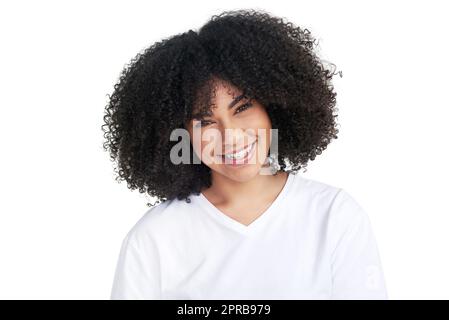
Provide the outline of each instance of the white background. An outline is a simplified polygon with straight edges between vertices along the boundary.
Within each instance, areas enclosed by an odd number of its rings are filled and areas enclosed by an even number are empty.
[[[116,183],[108,154],[102,150],[103,136],[101,129],[107,99],[122,69],[136,53],[160,39],[192,29],[197,30],[212,15],[226,10],[246,8],[260,9],[309,29],[319,41],[318,55],[336,65],[343,75],[334,77],[339,113],[340,134],[324,152],[311,162],[303,176],[346,189],[368,211],[378,243],[390,299],[449,299],[449,278],[448,129],[448,92],[449,58],[447,10],[443,1],[257,1],[214,2],[84,1],[5,1],[0,4],[1,189],[0,212],[0,299],[108,299],[121,242],[127,232],[148,208],[146,195],[127,189],[126,183]]]

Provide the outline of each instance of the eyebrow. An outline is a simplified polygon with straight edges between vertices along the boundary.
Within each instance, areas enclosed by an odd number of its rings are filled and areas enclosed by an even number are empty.
[[[230,109],[234,107],[235,105],[236,104],[242,99],[247,96],[244,94],[243,94],[238,96],[228,105],[228,109]]]
[[[242,94],[233,99],[228,106],[228,110],[233,108],[239,101],[248,96],[244,95],[246,94]],[[200,119],[199,114],[194,114],[192,118],[195,119]]]

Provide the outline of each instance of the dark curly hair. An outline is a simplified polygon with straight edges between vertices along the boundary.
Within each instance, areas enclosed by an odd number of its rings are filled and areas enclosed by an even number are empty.
[[[245,10],[226,11],[213,17],[196,32],[191,30],[156,42],[142,52],[137,54],[123,70],[106,107],[102,128],[106,140],[102,147],[110,153],[112,161],[118,160],[118,181],[125,180],[131,190],[137,189],[159,199],[156,203],[176,198],[190,202],[189,195],[193,193],[198,195],[202,188],[211,186],[211,171],[205,164],[173,164],[170,160],[170,150],[178,141],[170,141],[170,133],[177,128],[184,128],[191,119],[210,114],[214,94],[213,77],[221,79],[240,89],[247,96],[255,99],[265,107],[274,128],[278,129],[278,157],[279,171],[297,171],[323,151],[338,132],[335,112],[336,96],[330,81],[335,73],[327,70],[313,49],[315,42],[309,31],[264,12],[249,9]],[[194,155],[192,145],[190,154]]]

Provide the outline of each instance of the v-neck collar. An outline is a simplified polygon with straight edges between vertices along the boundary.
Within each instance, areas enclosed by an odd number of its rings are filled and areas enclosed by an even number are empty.
[[[248,226],[241,223],[227,215],[220,210],[214,205],[204,196],[202,192],[195,198],[208,214],[217,221],[238,232],[245,235],[250,233],[269,219],[278,209],[283,200],[290,189],[296,175],[291,173],[288,173],[287,179],[282,189],[278,195],[268,208],[252,222]]]

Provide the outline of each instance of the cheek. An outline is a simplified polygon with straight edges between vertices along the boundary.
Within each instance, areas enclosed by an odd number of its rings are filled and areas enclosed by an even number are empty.
[[[249,121],[247,121],[247,128],[251,128],[252,129],[261,137],[258,138],[267,139],[265,138],[270,136],[270,130],[272,127],[271,121],[268,115],[263,108],[262,108],[255,110],[255,111],[253,115]]]
[[[272,126],[271,121],[269,116],[265,110],[265,109],[261,107],[261,108],[258,109],[258,115],[257,113],[258,120],[255,124],[259,130],[259,132],[260,148],[265,152],[270,148],[271,140],[271,135],[270,137]]]
[[[198,132],[198,136],[194,136],[192,132],[191,137],[191,141],[193,149],[197,155],[202,157],[203,160],[208,161],[212,158],[215,152],[216,148],[218,153],[221,145],[219,141],[220,137],[220,133],[216,130],[210,130],[206,129]]]
[[[270,129],[271,127],[271,121],[269,115],[261,105],[259,105],[254,108],[252,116],[250,121],[251,123],[251,127],[255,128],[264,129]]]
[[[263,119],[262,121],[264,124],[266,128],[271,129],[272,125],[271,120],[268,114],[265,110],[266,109],[262,108],[261,113],[261,119]]]

